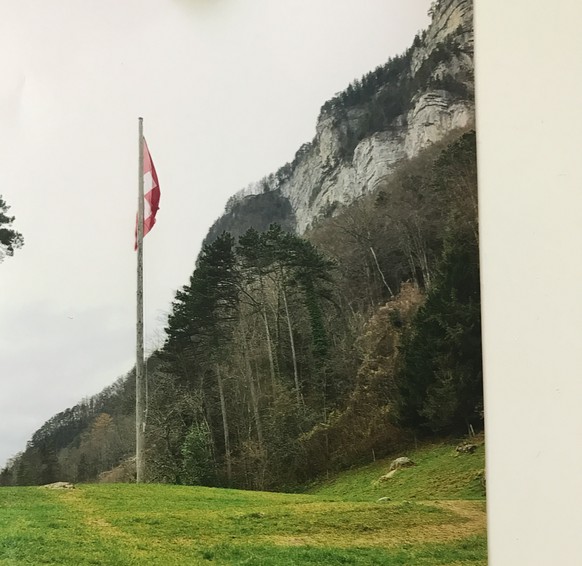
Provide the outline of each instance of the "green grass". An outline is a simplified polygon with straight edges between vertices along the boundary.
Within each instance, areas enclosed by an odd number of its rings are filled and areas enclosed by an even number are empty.
[[[401,472],[390,486],[390,493],[371,484],[386,468],[386,462],[340,475],[333,481],[313,489],[317,494],[297,495],[161,485],[130,485],[118,484],[82,485],[73,490],[57,491],[38,488],[0,488],[0,566],[35,565],[83,566],[88,565],[146,565],[159,566],[211,564],[224,565],[383,565],[391,566],[486,565],[485,501],[459,501],[461,495],[475,499],[478,495],[468,478],[482,457],[479,453],[455,458],[450,447],[440,446],[410,454],[419,465]],[[375,502],[379,495],[391,495],[392,501],[381,503]],[[446,470],[451,480],[447,485],[442,477]],[[439,497],[426,497],[429,491]],[[447,456],[453,463],[446,466]]]
[[[341,473],[334,477],[311,487],[308,492],[312,494],[345,500],[360,501],[376,500],[385,496],[393,500],[456,500],[460,499],[473,500],[482,500],[486,497],[479,478],[485,467],[485,447],[481,444],[473,454],[458,454],[455,450],[456,443],[442,443],[437,445],[430,445],[401,454],[411,458],[418,466],[399,470],[393,478],[385,481],[378,481],[380,477],[388,472],[390,463],[394,458],[387,458],[357,469]]]

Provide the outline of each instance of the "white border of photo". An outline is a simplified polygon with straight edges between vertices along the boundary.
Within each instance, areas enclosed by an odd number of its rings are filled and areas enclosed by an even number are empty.
[[[582,40],[582,4],[577,0],[544,1],[540,0],[475,0],[477,115],[485,387],[489,564],[495,566],[538,566],[582,564],[582,371]]]

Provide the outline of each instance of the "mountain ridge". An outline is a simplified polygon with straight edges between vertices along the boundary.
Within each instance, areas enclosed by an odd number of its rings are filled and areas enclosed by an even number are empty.
[[[271,222],[277,222],[302,235],[320,219],[333,215],[337,210],[376,188],[388,178],[399,163],[415,156],[423,149],[447,135],[452,130],[470,127],[474,122],[473,9],[471,0],[441,0],[433,4],[431,25],[415,37],[411,47],[403,54],[390,59],[387,63],[350,84],[345,90],[323,104],[317,121],[315,138],[299,148],[293,160],[267,176],[235,193],[227,202],[224,214],[216,220],[209,231],[204,243],[209,243],[225,230],[238,237],[251,226],[265,230]],[[278,210],[272,211],[268,203],[273,200],[278,200]],[[263,196],[277,191],[278,198]],[[283,216],[279,214],[284,207],[288,211]],[[256,225],[256,215],[262,218]]]

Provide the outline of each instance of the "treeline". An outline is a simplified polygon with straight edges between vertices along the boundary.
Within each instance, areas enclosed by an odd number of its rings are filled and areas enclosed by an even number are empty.
[[[27,443],[25,450],[12,458],[4,469],[0,471],[0,485],[30,485],[50,483],[62,479],[78,482],[98,480],[100,474],[114,468],[134,450],[135,442],[135,433],[133,412],[135,405],[135,373],[131,372],[126,376],[120,378],[97,395],[83,400],[75,406],[57,414],[47,421],[32,437]]]
[[[475,134],[470,132],[433,146],[404,165],[373,194],[364,197],[333,218],[322,221],[304,239],[273,225],[264,233],[250,229],[237,240],[226,232],[204,246],[188,284],[177,292],[168,321],[165,345],[148,360],[147,475],[150,481],[263,489],[291,488],[324,473],[385,455],[415,435],[464,433],[469,424],[477,430],[483,425]],[[64,479],[72,481],[128,481],[132,479],[134,376],[128,375],[101,402],[61,413],[49,421],[0,475],[2,484],[33,484]]]

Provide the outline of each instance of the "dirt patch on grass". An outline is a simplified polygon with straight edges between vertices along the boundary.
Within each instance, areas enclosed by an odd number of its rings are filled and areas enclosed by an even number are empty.
[[[486,533],[486,512],[484,502],[478,501],[456,500],[446,501],[433,502],[432,504],[442,509],[453,513],[464,520],[453,524],[429,525],[423,527],[412,533],[412,538],[404,541],[417,543],[428,542],[451,542],[477,535],[481,535]]]
[[[458,500],[448,500],[444,501],[434,502],[437,506],[450,511],[468,520],[467,526],[469,525],[476,528],[480,526],[484,531],[486,528],[486,510],[484,501]]]
[[[70,491],[58,492],[59,499],[63,504],[77,512],[85,526],[89,527],[96,536],[109,542],[120,542],[124,548],[131,549],[130,554],[137,558],[146,558],[148,553],[139,548],[142,541],[121,529],[113,525],[101,516],[98,510],[94,508],[81,490]]]
[[[409,525],[404,528],[397,523],[397,516],[393,525],[388,528],[378,529],[371,525],[368,532],[360,530],[348,533],[344,532],[338,538],[337,533],[322,531],[304,535],[300,537],[276,534],[260,537],[263,541],[283,546],[311,545],[316,546],[331,546],[344,548],[365,546],[374,547],[392,548],[406,544],[441,543],[453,542],[486,533],[486,514],[484,502],[459,500],[457,501],[437,501],[426,502],[426,506],[436,507],[453,514],[459,519],[452,522],[435,523],[427,519],[426,523],[421,515],[412,529]]]
[[[108,536],[118,536],[126,534],[112,525],[102,517],[98,513],[93,507],[81,491],[77,491],[60,494],[59,500],[69,507],[73,508],[76,512],[81,514],[83,522],[88,526],[97,531]]]

